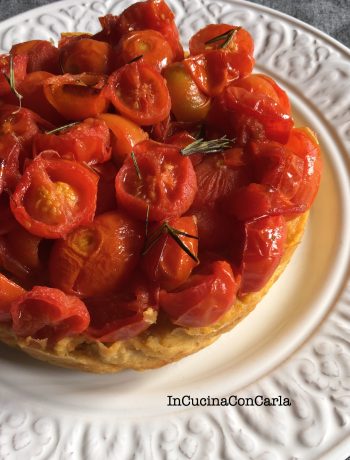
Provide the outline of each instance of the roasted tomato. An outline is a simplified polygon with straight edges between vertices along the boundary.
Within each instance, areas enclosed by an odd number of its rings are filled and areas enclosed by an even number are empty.
[[[171,110],[178,121],[191,122],[197,122],[205,119],[208,113],[210,106],[210,100],[198,87],[191,76],[182,63],[177,62],[166,67],[163,72],[164,76],[166,80],[171,99]]]
[[[170,219],[166,224],[159,224],[151,228],[146,245],[142,261],[142,267],[149,280],[160,285],[161,288],[168,290],[174,289],[185,282],[190,275],[192,270],[197,264],[196,259],[198,252],[198,236],[196,220],[193,216],[182,217]],[[174,234],[188,250],[192,254],[193,258],[185,251],[173,237]]]
[[[121,340],[126,340],[139,334],[156,322],[158,306],[157,290],[151,287],[138,275],[133,275],[131,282],[123,291],[112,296],[92,298],[86,299],[87,306],[91,317],[91,323],[86,335],[101,342],[113,342]]]
[[[160,291],[160,308],[164,310],[169,316],[174,324],[184,327],[203,327],[208,326],[216,322],[224,313],[230,309],[234,302],[239,284],[233,274],[230,265],[224,261],[216,261],[200,269],[198,273],[192,274],[188,280],[176,290],[172,292]]]
[[[173,52],[168,42],[161,33],[154,30],[143,30],[126,33],[120,40],[116,49],[117,59],[121,66],[139,58],[145,63],[153,67],[159,71],[173,61]]]
[[[32,290],[24,294],[13,302],[11,306],[11,314],[13,322],[13,330],[16,335],[22,337],[31,337],[35,339],[49,339],[52,343],[68,336],[72,336],[80,334],[86,330],[90,321],[89,313],[84,303],[78,298],[74,296],[68,296],[61,291],[53,288],[39,286],[35,286]]]
[[[200,208],[190,208],[188,214],[196,216],[198,231],[200,252],[205,250],[214,251],[224,249],[224,253],[232,240],[232,234],[230,217],[225,214],[217,207],[210,208],[208,207],[204,207]]]
[[[74,293],[83,297],[97,296],[114,292],[123,285],[139,260],[144,236],[144,229],[142,224],[119,212],[109,212],[96,217],[91,225],[77,228],[64,239],[57,241],[52,249],[49,267],[51,284],[67,293]]]
[[[106,97],[104,89],[108,78],[100,74],[85,73],[74,75],[67,74],[60,76],[56,76],[46,80],[44,83],[44,92],[47,99],[54,108],[67,120],[81,120],[95,116],[107,110],[109,103]]]
[[[138,124],[146,126],[159,122],[164,119],[170,114],[171,102],[166,83],[161,75],[153,68],[142,62],[138,61],[133,63],[125,65],[112,74],[109,78],[108,83],[108,93],[112,103],[121,114]]]
[[[19,56],[24,55],[28,56],[27,72],[42,71],[46,71],[55,74],[57,74],[61,72],[59,64],[59,51],[50,41],[42,40],[31,40],[13,45],[10,52],[13,56]]]
[[[52,134],[37,134],[34,139],[33,144],[33,151],[35,155],[45,150],[55,150],[62,158],[82,162],[89,164],[101,163],[109,160],[111,156],[110,140],[109,129],[104,121],[92,118],[88,118],[82,122],[78,123]]]
[[[0,96],[2,97],[11,93],[11,88],[9,83],[10,73],[10,59],[11,59],[9,55],[0,55]],[[26,75],[26,70],[27,66],[28,58],[27,56],[13,56],[13,65],[14,79],[16,86],[23,80]]]
[[[118,169],[112,161],[110,161],[92,166],[94,171],[99,174],[98,191],[97,196],[96,215],[98,215],[109,211],[116,210],[117,207],[115,189],[115,179]]]
[[[239,294],[241,296],[250,292],[256,292],[263,288],[270,278],[279,264],[283,255],[286,237],[286,225],[283,216],[275,216],[262,218],[258,220],[245,223],[244,230],[244,245],[241,266],[242,281]]]
[[[8,321],[11,320],[11,314],[10,310],[12,302],[19,298],[25,293],[24,289],[0,273],[0,322]]]
[[[21,148],[18,140],[14,134],[4,134],[0,136],[0,196],[4,190],[11,192],[13,191],[17,183],[20,178],[19,163],[19,157]]]
[[[80,74],[84,72],[89,72],[97,74],[109,74],[112,69],[112,63],[113,55],[112,48],[108,43],[88,38],[77,36],[73,36],[71,39],[66,41],[64,46],[60,48],[60,62],[64,73],[75,74]]]
[[[117,166],[121,166],[125,159],[132,151],[134,146],[138,143],[147,139],[148,139],[148,134],[132,121],[119,115],[106,113],[98,116],[98,118],[104,121],[107,125],[111,132],[111,146],[113,159]]]
[[[134,157],[128,157],[116,177],[116,195],[118,204],[126,209],[130,214],[139,219],[145,221],[149,205],[149,221],[159,221],[172,217],[180,216],[189,209],[197,191],[197,185],[195,173],[191,162],[188,158],[181,155],[176,147],[162,144],[151,141],[145,141],[134,147]]]
[[[11,198],[11,209],[18,222],[32,234],[47,238],[58,238],[63,237],[76,227],[91,222],[95,213],[98,176],[86,167],[74,161],[64,160],[57,158],[46,158],[42,155],[33,160],[25,170]]]
[[[10,209],[9,202],[9,197],[7,193],[4,193],[0,194],[0,236],[7,234],[10,231],[18,225]]]

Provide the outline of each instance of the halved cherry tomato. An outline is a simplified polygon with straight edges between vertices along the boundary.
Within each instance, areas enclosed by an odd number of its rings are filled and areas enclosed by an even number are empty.
[[[89,164],[101,163],[109,160],[111,156],[110,140],[109,129],[104,121],[92,118],[88,118],[82,122],[53,134],[38,134],[34,137],[33,146],[33,151],[35,155],[45,150],[55,150],[62,158],[82,162]]]
[[[61,291],[57,289],[41,286],[35,286],[32,290],[26,293],[14,301],[11,306],[11,312],[13,323],[13,330],[16,335],[22,337],[31,337],[37,339],[43,339],[47,338],[51,341],[57,341],[63,338],[80,334],[86,330],[90,321],[89,313],[84,303],[78,298],[74,296],[68,296]]]
[[[22,55],[28,55],[27,73],[37,71],[46,71],[55,74],[60,73],[59,58],[59,51],[50,41],[42,40],[32,40],[23,42],[13,45],[10,52],[13,56]]]
[[[92,224],[77,228],[64,239],[58,240],[52,250],[49,265],[51,284],[67,293],[72,293],[86,297],[102,295],[116,292],[126,281],[128,277],[139,261],[144,235],[144,228],[142,224],[119,212],[109,212],[96,217]]]
[[[50,103],[62,116],[68,120],[81,120],[95,116],[107,110],[109,103],[106,97],[104,89],[108,78],[101,74],[85,73],[74,75],[67,74],[60,76],[56,76],[46,80],[44,83],[44,92],[47,99]]]
[[[279,264],[283,255],[286,236],[286,225],[283,216],[273,216],[246,223],[244,229],[245,238],[241,266],[242,281],[239,293],[240,296],[250,292],[255,292],[263,288],[270,278]]]
[[[221,39],[215,41],[211,43],[206,43],[215,38],[232,31],[232,37],[223,49],[225,49],[231,52],[242,52],[252,56],[254,51],[254,43],[252,38],[248,31],[240,27],[226,24],[209,24],[197,32],[190,40],[189,44],[190,54],[195,55],[203,53],[212,50],[222,49],[223,46],[227,38],[227,35]]]
[[[102,342],[112,342],[129,339],[139,334],[156,322],[158,306],[157,290],[144,281],[137,273],[131,280],[130,284],[120,293],[107,297],[86,299],[87,306],[91,317],[91,322],[87,332],[87,336]]]
[[[115,72],[109,77],[108,84],[109,96],[112,103],[121,114],[138,124],[146,126],[162,121],[169,115],[171,106],[171,101],[165,80],[155,69],[144,63],[137,61],[122,67]]]
[[[132,121],[119,115],[113,114],[105,113],[98,116],[98,119],[104,120],[111,132],[111,146],[113,159],[117,166],[121,166],[125,159],[132,151],[134,146],[138,143],[147,139],[148,139],[148,134]]]
[[[32,234],[47,238],[58,238],[66,235],[77,226],[91,222],[95,213],[98,176],[86,167],[74,161],[38,156],[25,170],[11,198],[11,209],[18,222]]]
[[[171,110],[178,121],[191,122],[197,122],[205,119],[210,109],[210,100],[205,94],[201,92],[183,63],[176,62],[176,63],[171,64],[164,69],[163,74],[166,80],[171,99]]]
[[[188,210],[192,203],[197,191],[197,183],[195,173],[191,161],[186,157],[182,156],[176,147],[149,141],[145,141],[135,146],[134,153],[140,176],[131,157],[127,158],[116,176],[116,190],[117,202],[133,216],[142,220],[146,219],[147,209],[149,205],[149,221],[158,221],[172,217],[180,216]]]
[[[168,290],[174,289],[185,282],[190,275],[192,270],[197,264],[179,245],[168,233],[164,233],[157,241],[145,254],[142,259],[142,267],[149,280],[157,284],[162,288]],[[197,230],[196,218],[191,215],[186,217],[182,217],[170,219],[168,223],[172,228],[186,233],[197,238],[198,233]],[[178,236],[184,244],[195,257],[198,253],[198,239],[179,234]],[[150,228],[149,238],[156,234],[157,230],[159,231],[161,224],[159,224]]]
[[[11,314],[10,310],[12,302],[19,298],[25,293],[24,289],[0,273],[0,322],[3,322],[11,320]]]
[[[60,62],[64,73],[75,74],[80,74],[84,72],[89,72],[97,74],[109,74],[112,68],[113,51],[111,46],[105,42],[95,40],[91,38],[87,38],[83,36],[73,36],[70,40],[66,40],[64,46],[60,46]]]
[[[11,88],[8,81],[10,77],[10,55],[0,55],[0,96],[2,97],[11,93]],[[27,56],[13,56],[13,63],[14,77],[16,89],[19,83],[23,80],[26,75],[28,58]]]
[[[161,33],[154,30],[141,30],[139,31],[133,31],[123,35],[117,46],[116,51],[118,61],[121,66],[127,64],[134,59],[142,57],[142,61],[159,71],[173,61],[173,52],[168,42]]]
[[[230,265],[224,261],[217,261],[201,268],[199,272],[191,275],[189,279],[181,286],[173,292],[160,291],[160,306],[170,317],[174,324],[184,327],[203,327],[214,323],[227,311],[231,308],[234,302],[239,284],[233,274]]]

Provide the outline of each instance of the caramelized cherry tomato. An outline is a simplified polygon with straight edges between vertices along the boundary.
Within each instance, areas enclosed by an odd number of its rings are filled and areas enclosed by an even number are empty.
[[[174,292],[167,292],[163,290],[160,293],[160,306],[170,317],[174,324],[184,327],[203,327],[214,323],[227,311],[231,308],[235,300],[238,284],[234,277],[231,267],[227,262],[222,261],[218,261],[201,268],[199,272],[190,276],[188,280]]]
[[[149,280],[160,285],[161,288],[168,290],[174,289],[185,282],[190,275],[192,270],[197,264],[179,245],[171,236],[169,233],[164,233],[150,249],[146,253],[143,257],[142,262],[143,271],[147,274]],[[167,223],[174,229],[183,232],[197,238],[197,226],[195,217],[189,216],[171,219]],[[178,236],[191,253],[196,257],[198,253],[198,239],[179,234]],[[157,230],[159,231],[160,225],[151,228],[149,238],[156,234]]]
[[[101,74],[84,73],[75,75],[67,74],[50,78],[44,82],[44,92],[47,99],[54,108],[67,120],[81,120],[95,116],[107,110],[109,103],[105,95],[104,89],[106,84],[107,78]]]
[[[112,52],[112,48],[108,43],[81,36],[76,36],[71,38],[71,40],[66,41],[65,45],[60,47],[60,61],[64,73],[75,74],[80,74],[84,72],[89,72],[97,74],[108,74],[111,70],[113,54]]]
[[[229,246],[229,244],[232,240],[232,234],[230,217],[226,215],[217,207],[211,208],[203,207],[201,208],[190,208],[187,214],[192,214],[196,217],[198,230],[200,253],[204,250],[214,251],[222,249],[226,250]]]
[[[91,225],[78,228],[72,232],[63,240],[58,240],[52,249],[49,266],[51,284],[67,293],[72,293],[82,296],[87,297],[113,293],[124,284],[132,271],[138,263],[143,242],[144,229],[142,224],[119,212],[109,212],[96,217]]]
[[[20,178],[19,163],[19,157],[21,148],[19,142],[17,138],[14,134],[4,134],[0,136],[0,196],[4,190],[12,192]]]
[[[11,198],[11,209],[18,222],[32,234],[47,238],[58,238],[66,235],[77,226],[91,222],[95,213],[98,176],[86,167],[74,161],[39,156],[28,165]]]
[[[16,335],[22,337],[31,337],[35,339],[43,339],[47,338],[51,341],[57,341],[63,338],[80,334],[86,330],[90,321],[89,313],[84,303],[78,298],[74,296],[68,296],[58,289],[40,286],[35,286],[32,290],[26,293],[14,301],[11,306],[11,312],[13,323],[13,330]]]
[[[62,158],[82,162],[89,164],[101,163],[109,160],[111,155],[111,149],[109,146],[110,137],[108,128],[106,124],[103,120],[99,120],[92,118],[88,118],[82,122],[53,134],[37,134],[34,139],[33,144],[33,150],[35,155],[45,150],[55,150]]]
[[[239,295],[243,295],[250,292],[256,292],[263,288],[270,278],[279,264],[283,255],[286,236],[286,225],[283,216],[274,216],[272,217],[267,217],[251,222],[247,222],[244,229],[245,239],[241,267],[242,280]]]
[[[22,55],[28,56],[27,72],[42,71],[46,71],[55,74],[60,73],[59,58],[59,51],[50,41],[42,40],[32,40],[16,44],[11,48],[10,52],[13,56]]]
[[[120,65],[124,65],[137,58],[142,57],[142,61],[159,71],[173,61],[173,52],[168,42],[161,33],[154,30],[142,30],[130,32],[124,35],[119,42],[116,51]]]
[[[176,62],[166,67],[163,72],[164,76],[166,80],[171,99],[171,110],[178,121],[193,122],[197,122],[203,120],[207,116],[210,106],[210,100],[205,94],[201,92],[188,71],[185,68],[183,63]]]
[[[11,88],[8,80],[10,77],[10,55],[0,55],[0,96],[2,97],[11,93]],[[19,83],[23,80],[26,75],[26,73],[28,58],[27,56],[13,56],[13,63],[14,77],[16,88]]]
[[[145,141],[134,147],[134,159],[138,167],[138,171],[132,158],[128,156],[116,177],[116,190],[117,202],[136,218],[145,220],[149,205],[149,221],[159,221],[171,217],[180,216],[188,210],[192,203],[197,191],[197,185],[195,173],[191,162],[188,158],[181,155],[176,147],[162,144],[151,141]]]
[[[138,61],[130,64],[125,65],[111,75],[108,82],[109,96],[112,103],[121,114],[138,124],[146,126],[151,125],[165,119],[170,114],[171,102],[167,86],[162,76],[154,69],[148,65]]]
[[[0,273],[0,322],[2,322],[11,320],[11,314],[10,310],[12,302],[19,298],[25,293],[24,289]]]

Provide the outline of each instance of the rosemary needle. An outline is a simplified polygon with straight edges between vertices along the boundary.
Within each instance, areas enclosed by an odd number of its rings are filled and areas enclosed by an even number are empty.
[[[202,153],[204,154],[217,153],[232,147],[234,140],[229,139],[226,135],[221,138],[207,141],[200,139],[197,140],[180,150],[180,153],[184,156],[188,156],[195,153]]]
[[[132,150],[131,155],[131,157],[139,180],[142,180],[142,176],[138,165],[136,157],[134,152]]]
[[[21,110],[22,106],[22,102],[23,96],[17,91],[16,86],[15,76],[14,69],[14,64],[13,55],[10,54],[9,59],[10,60],[9,65],[10,63],[9,75],[4,74],[5,77],[8,83],[13,94],[17,97],[19,104],[18,110],[14,113],[16,113]]]
[[[78,120],[77,122],[73,122],[62,126],[49,131],[46,131],[45,134],[53,134],[60,131],[67,129],[76,125],[80,123]]]
[[[223,49],[227,47],[230,43],[235,34],[241,29],[241,27],[237,27],[233,29],[232,29],[209,40],[205,42],[205,45],[208,45],[214,43],[218,41],[224,40],[224,42],[218,47],[222,49]]]

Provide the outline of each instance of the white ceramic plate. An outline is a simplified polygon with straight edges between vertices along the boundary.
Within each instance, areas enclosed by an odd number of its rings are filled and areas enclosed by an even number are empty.
[[[312,211],[306,234],[289,267],[256,310],[233,331],[205,350],[163,369],[141,373],[129,372],[105,376],[90,375],[48,366],[5,347],[0,346],[0,458],[9,460],[48,459],[120,460],[129,459],[252,459],[259,460],[298,459],[317,460],[322,459],[343,460],[350,451],[350,292],[349,275],[350,221],[349,217],[350,77],[349,50],[316,29],[272,10],[237,0],[214,1],[206,0],[170,0],[185,43],[194,31],[208,23],[221,22],[243,25],[255,37],[257,68],[277,79],[290,95],[298,124],[308,124],[318,133],[324,152],[324,173],[320,191]],[[57,38],[61,31],[97,31],[97,17],[109,13],[116,14],[132,2],[107,0],[67,0],[36,9],[6,21],[0,25],[0,48],[8,50],[12,43],[35,38]],[[291,407],[268,406],[192,407],[168,407],[167,395],[200,397],[236,395],[243,398],[258,396],[290,398]]]

